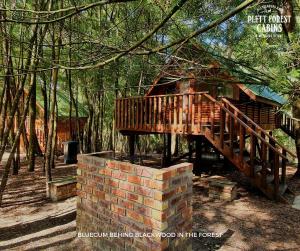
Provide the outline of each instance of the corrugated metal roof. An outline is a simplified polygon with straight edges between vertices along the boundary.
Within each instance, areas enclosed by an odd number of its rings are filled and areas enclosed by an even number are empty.
[[[245,84],[243,85],[257,96],[273,101],[278,103],[282,105],[286,103],[287,101],[284,97],[273,90],[268,86],[263,85],[251,84]]]

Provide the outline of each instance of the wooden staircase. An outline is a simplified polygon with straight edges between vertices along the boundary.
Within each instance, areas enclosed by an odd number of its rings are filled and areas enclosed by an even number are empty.
[[[296,135],[296,119],[292,118],[291,116],[286,113],[281,111],[281,112],[278,113],[277,119],[279,120],[278,122],[279,124],[281,129],[287,134],[294,139],[295,139]]]
[[[220,107],[220,121],[217,123],[213,121],[205,128],[205,136],[215,148],[216,148],[242,172],[248,177],[253,185],[258,187],[268,198],[285,201],[283,195],[287,188],[286,179],[286,165],[288,161],[287,153],[294,157],[296,156],[278,142],[262,128],[249,118],[236,107],[224,98],[219,102],[207,95],[214,104]]]

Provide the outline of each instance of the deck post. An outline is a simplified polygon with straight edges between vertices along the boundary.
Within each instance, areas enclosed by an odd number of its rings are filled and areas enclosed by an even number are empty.
[[[196,138],[196,157],[194,165],[195,169],[195,170],[199,171],[201,168],[202,152],[202,141],[203,141],[201,136],[197,137]]]
[[[171,134],[169,133],[165,134],[161,134],[163,135],[163,154],[161,163],[161,167],[165,167],[169,165],[170,165],[171,161]]]
[[[130,162],[133,163],[134,163],[135,148],[135,144],[136,136],[135,134],[131,134],[128,136],[129,150],[129,154]]]
[[[169,133],[165,136],[167,136],[167,148],[166,159],[166,163],[168,166],[171,162],[171,160],[172,150],[171,152],[172,140],[171,133]]]
[[[188,142],[188,154],[189,152],[188,156],[188,160],[190,163],[192,159],[193,149],[193,140],[189,137],[187,138]]]

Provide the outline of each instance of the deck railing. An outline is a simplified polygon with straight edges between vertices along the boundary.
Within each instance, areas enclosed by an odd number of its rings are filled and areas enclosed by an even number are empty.
[[[279,142],[271,135],[267,133],[267,131],[262,128],[256,123],[251,119],[248,117],[243,113],[228,100],[226,98],[222,98],[222,102],[225,108],[226,108],[234,114],[249,126],[255,131],[263,138],[265,139],[273,146],[284,155],[289,154],[291,157],[296,158],[295,154],[288,149]]]
[[[277,115],[277,120],[281,128],[289,135],[293,138],[297,137],[296,136],[296,119],[295,119],[291,116],[284,112],[280,111]]]
[[[141,131],[153,133],[166,133],[189,134],[201,134],[202,127],[217,120],[219,120],[220,115],[219,108],[201,92],[202,93],[184,94],[161,95],[153,96],[134,97],[118,99],[116,101],[115,117],[116,127],[118,130]]]

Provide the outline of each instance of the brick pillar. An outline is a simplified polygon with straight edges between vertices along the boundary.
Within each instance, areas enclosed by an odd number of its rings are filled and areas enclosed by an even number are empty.
[[[185,234],[191,233],[192,225],[192,164],[184,163],[163,169],[156,169],[108,159],[91,155],[79,155],[78,160],[78,184],[77,231],[79,235],[85,236],[89,233],[96,233],[105,235],[99,238],[85,237],[81,238],[89,247],[98,250],[140,250],[191,250],[191,242]],[[171,238],[159,235],[166,234],[172,234]],[[119,238],[114,237],[119,234]]]

